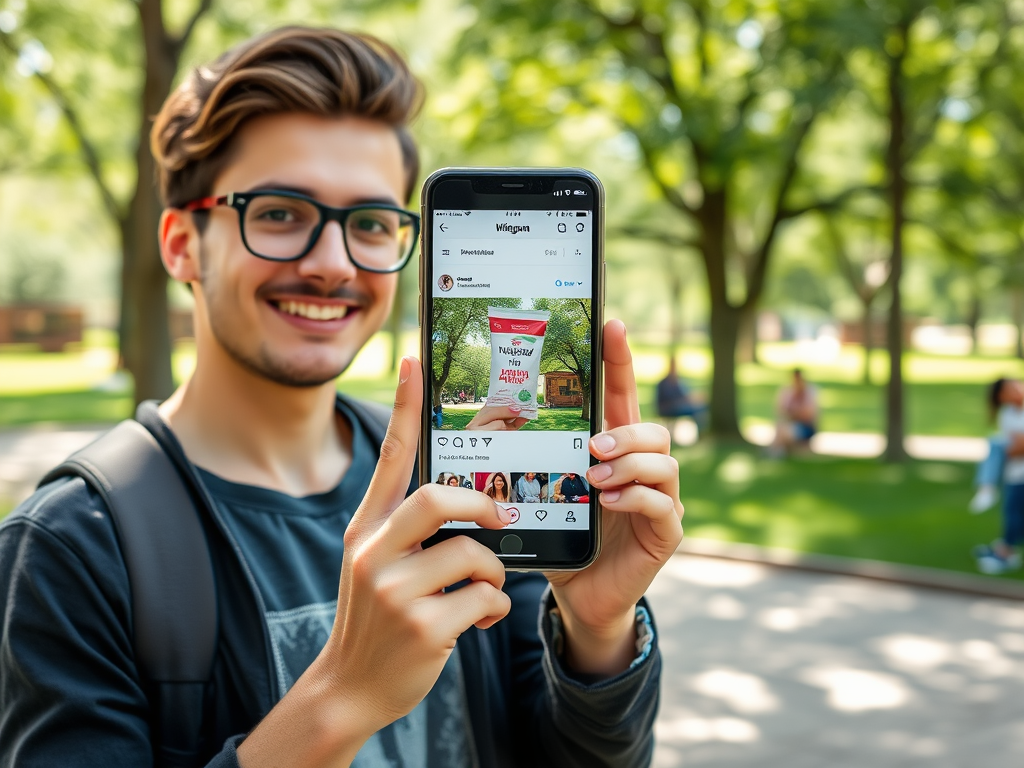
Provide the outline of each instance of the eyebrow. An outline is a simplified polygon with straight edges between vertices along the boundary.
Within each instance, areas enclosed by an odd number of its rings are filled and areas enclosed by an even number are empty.
[[[296,186],[291,184],[271,181],[259,184],[246,190],[247,193],[270,191],[285,191],[300,194],[315,199],[317,199],[313,190],[309,188]],[[398,201],[390,197],[366,197],[357,199],[353,205],[378,204],[401,207]]]

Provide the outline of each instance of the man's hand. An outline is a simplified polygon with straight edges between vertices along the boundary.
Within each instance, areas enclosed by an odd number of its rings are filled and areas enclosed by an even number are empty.
[[[590,440],[590,451],[602,463],[591,468],[587,475],[590,485],[601,490],[603,547],[598,561],[581,572],[548,574],[566,633],[566,661],[575,671],[612,676],[625,670],[635,655],[635,606],[663,565],[675,551],[681,539],[683,507],[679,499],[679,471],[677,461],[670,456],[670,436],[661,425],[640,423],[636,385],[623,323],[610,320],[604,332],[605,398],[606,430]]]
[[[238,752],[241,766],[347,766],[367,737],[411,711],[434,685],[459,636],[471,626],[488,628],[506,615],[511,607],[509,598],[501,590],[505,577],[503,564],[489,549],[467,537],[455,537],[424,550],[420,544],[448,520],[474,522],[486,528],[499,529],[510,522],[509,514],[485,495],[468,489],[427,484],[405,499],[415,459],[420,426],[422,375],[417,361],[406,357],[402,362],[395,407],[370,486],[346,531],[336,620],[326,647],[289,693],[242,744]],[[444,587],[468,579],[471,583],[451,593],[441,592]]]

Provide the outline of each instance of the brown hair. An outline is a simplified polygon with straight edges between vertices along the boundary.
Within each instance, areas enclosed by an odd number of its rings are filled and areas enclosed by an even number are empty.
[[[419,170],[418,152],[406,126],[422,105],[422,88],[397,51],[371,36],[332,29],[291,26],[278,29],[251,39],[222,55],[211,64],[195,68],[168,98],[155,119],[151,134],[151,148],[157,163],[161,196],[165,206],[178,207],[212,192],[213,183],[229,161],[233,139],[244,122],[257,116],[295,112],[331,117],[358,116],[381,121],[395,128],[400,142],[406,174],[406,196],[410,198]]]

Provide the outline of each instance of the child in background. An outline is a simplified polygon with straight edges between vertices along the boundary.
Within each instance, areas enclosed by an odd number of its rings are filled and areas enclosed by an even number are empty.
[[[987,574],[999,574],[1018,569],[1021,565],[1021,556],[1016,547],[1024,540],[1024,385],[1018,380],[1001,378],[994,382],[989,393],[990,407],[998,412],[999,435],[1005,446],[1006,461],[1003,471],[1004,490],[1003,511],[1003,535],[988,545],[975,546],[974,552],[979,570]]]

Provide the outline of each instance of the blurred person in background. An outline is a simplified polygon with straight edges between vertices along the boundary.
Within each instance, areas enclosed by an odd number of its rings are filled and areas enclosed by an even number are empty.
[[[699,431],[703,429],[707,411],[707,404],[701,402],[694,397],[678,374],[676,362],[674,357],[670,357],[668,373],[657,385],[656,392],[656,409],[659,416],[665,419],[674,419],[684,417],[689,417],[693,419]]]
[[[999,493],[1006,456],[1006,445],[1002,436],[997,434],[989,438],[988,443],[989,450],[986,458],[978,464],[974,482],[976,490],[968,505],[971,514],[980,514],[992,508],[999,500]],[[993,419],[998,409],[993,407]]]
[[[993,411],[998,411],[999,438],[1005,447],[1005,462],[1003,470],[1004,494],[1002,512],[1002,537],[989,544],[975,547],[974,552],[978,569],[985,574],[999,574],[1018,569],[1021,565],[1021,555],[1018,548],[1024,538],[1024,384],[1014,379],[1000,378],[993,383],[989,392],[989,403]]]
[[[819,414],[817,388],[805,380],[801,368],[793,369],[791,384],[780,391],[776,407],[777,418],[775,438],[769,450],[771,455],[784,455],[797,448],[808,448],[810,439],[817,431],[817,423]]]

